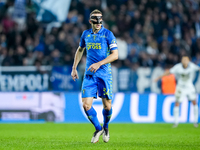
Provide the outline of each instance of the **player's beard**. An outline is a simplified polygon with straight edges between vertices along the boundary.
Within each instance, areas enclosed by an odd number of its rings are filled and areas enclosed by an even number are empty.
[[[94,24],[93,27],[93,31],[97,33],[101,28],[101,24]]]

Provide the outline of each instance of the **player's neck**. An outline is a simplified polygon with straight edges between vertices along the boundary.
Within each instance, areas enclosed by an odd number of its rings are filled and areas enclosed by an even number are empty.
[[[94,34],[98,33],[99,32],[101,28],[99,29],[92,28]]]
[[[188,66],[189,65],[183,65],[183,67],[185,70]]]

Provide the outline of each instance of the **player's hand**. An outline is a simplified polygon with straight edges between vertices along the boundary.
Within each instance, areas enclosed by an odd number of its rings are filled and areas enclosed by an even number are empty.
[[[77,70],[76,69],[72,69],[71,75],[73,80],[76,81],[76,79],[79,79]]]
[[[156,78],[152,81],[157,82],[161,79],[158,77]]]
[[[88,69],[89,71],[90,69],[90,71],[95,73],[99,68],[101,66],[100,63],[95,63],[91,65]]]

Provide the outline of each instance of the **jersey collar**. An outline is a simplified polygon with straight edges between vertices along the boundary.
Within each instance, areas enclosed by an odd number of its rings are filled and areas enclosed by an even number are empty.
[[[185,68],[184,67],[182,63],[183,70],[184,69],[185,69],[189,68],[189,67],[191,63],[189,62],[187,67]]]
[[[99,30],[100,31],[95,34],[100,34],[102,31],[103,33],[104,27],[105,26],[101,25],[101,29]],[[92,29],[92,27],[90,31],[92,35],[93,34],[94,34]]]

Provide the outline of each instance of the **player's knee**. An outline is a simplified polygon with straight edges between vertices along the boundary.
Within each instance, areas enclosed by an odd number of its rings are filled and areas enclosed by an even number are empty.
[[[193,102],[192,100],[193,105],[196,105],[197,104],[195,99]]]
[[[177,102],[176,101],[175,106],[179,106],[179,102]]]
[[[109,111],[111,108],[111,104],[107,103],[109,104],[104,105],[104,109]]]
[[[91,106],[92,105],[87,104],[89,103],[83,102],[83,107],[85,111],[86,111],[90,110]]]

